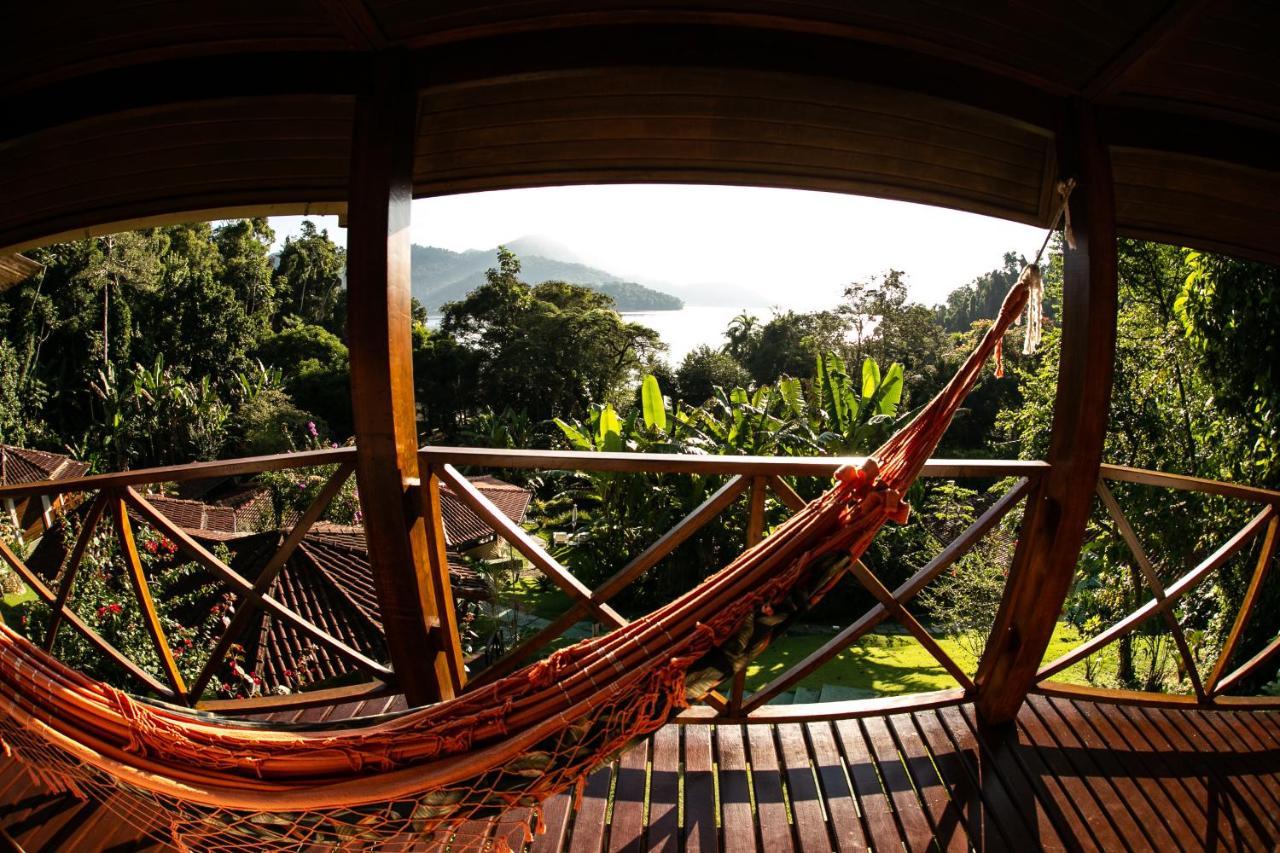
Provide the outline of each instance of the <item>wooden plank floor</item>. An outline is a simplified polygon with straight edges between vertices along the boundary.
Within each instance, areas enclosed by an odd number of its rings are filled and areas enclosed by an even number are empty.
[[[580,804],[566,793],[543,805],[548,830],[528,847],[538,853],[607,853],[611,851],[794,851],[798,853],[879,850],[1275,850],[1280,843],[1280,716],[1270,713],[1154,709],[1033,696],[1013,726],[997,730],[982,728],[968,705],[881,717],[773,725],[668,726],[591,776]],[[114,819],[106,808],[47,793],[11,762],[0,766],[0,842],[26,850],[160,850]],[[509,824],[496,828],[491,836],[521,840]],[[312,719],[348,715],[346,708],[306,715]],[[395,706],[380,700],[373,712]]]

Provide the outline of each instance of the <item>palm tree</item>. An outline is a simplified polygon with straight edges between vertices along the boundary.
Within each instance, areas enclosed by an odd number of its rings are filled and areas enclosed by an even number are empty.
[[[753,337],[759,324],[759,319],[754,315],[747,313],[745,310],[732,319],[726,330],[726,336],[729,340],[728,349],[729,353],[739,360],[745,352],[747,342]]]

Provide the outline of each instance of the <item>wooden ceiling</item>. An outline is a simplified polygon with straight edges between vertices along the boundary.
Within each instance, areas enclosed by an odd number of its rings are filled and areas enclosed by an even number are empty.
[[[339,211],[346,194],[353,102],[374,51],[405,49],[422,95],[414,177],[418,195],[584,182],[714,182],[851,192],[940,205],[1043,224],[1056,169],[1054,131],[1078,102],[1095,104],[1111,151],[1121,233],[1280,261],[1280,4],[1255,0],[1147,0],[979,4],[963,0],[640,2],[625,0],[321,0],[229,0],[207,5],[168,0],[12,4],[0,56],[0,254],[71,235],[230,212]]]

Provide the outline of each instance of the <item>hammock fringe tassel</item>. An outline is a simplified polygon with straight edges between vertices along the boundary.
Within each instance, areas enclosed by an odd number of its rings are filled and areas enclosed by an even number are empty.
[[[528,839],[543,829],[538,807],[548,796],[580,786],[592,770],[724,683],[748,654],[758,653],[789,620],[819,599],[868,547],[884,523],[907,520],[906,494],[1010,326],[1027,309],[1029,342],[1039,330],[1040,272],[1033,264],[1024,271],[976,348],[941,392],[861,466],[842,468],[833,487],[690,592],[611,633],[579,642],[501,679],[434,706],[338,724],[269,725],[214,716],[132,697],[65,666],[0,622],[0,741],[42,778],[100,802],[122,820],[180,849],[262,851],[324,847],[390,850],[421,840],[457,851],[508,849],[507,837]],[[497,838],[489,836],[490,820],[502,818]]]

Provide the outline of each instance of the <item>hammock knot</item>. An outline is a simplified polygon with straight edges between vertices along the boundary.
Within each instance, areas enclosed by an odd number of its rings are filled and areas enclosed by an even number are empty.
[[[834,478],[849,488],[853,496],[863,494],[873,486],[879,473],[879,463],[873,458],[867,458],[861,465],[851,464],[841,465],[834,473]]]

